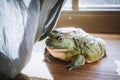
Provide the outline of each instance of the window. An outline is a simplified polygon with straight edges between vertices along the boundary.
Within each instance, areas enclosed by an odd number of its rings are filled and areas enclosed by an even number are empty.
[[[119,11],[120,9],[120,0],[66,0],[66,2],[64,6],[63,10],[72,10],[87,11]]]
[[[83,28],[85,30],[89,32],[100,33],[120,33],[120,23],[119,25],[120,21],[120,0],[66,0],[66,3],[64,5],[62,10],[63,10],[61,14],[57,24],[56,26],[59,27],[69,27],[71,26]]]
[[[64,5],[62,10],[72,10],[72,0],[66,0],[65,4]]]
[[[112,10],[119,10],[120,8],[120,0],[79,0],[79,5],[78,6],[80,10],[102,10],[103,12],[103,10],[107,11],[108,10],[109,11],[110,10],[114,11]]]

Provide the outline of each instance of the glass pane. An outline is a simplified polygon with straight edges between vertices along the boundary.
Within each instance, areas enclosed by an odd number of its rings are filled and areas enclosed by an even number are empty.
[[[79,0],[79,9],[120,9],[120,0]]]
[[[64,5],[62,10],[72,10],[72,0],[66,0],[65,4]]]

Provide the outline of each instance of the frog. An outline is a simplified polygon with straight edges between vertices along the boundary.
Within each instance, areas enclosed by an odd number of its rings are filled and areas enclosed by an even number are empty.
[[[87,63],[91,63],[96,62],[100,60],[104,57],[106,56],[106,54],[105,41],[102,39],[98,37],[96,37],[92,35],[89,33],[85,32],[82,28],[68,27],[63,27],[61,28],[57,28],[55,29],[51,32],[50,33],[46,39],[45,43],[46,45],[44,56],[44,60],[46,61],[50,61],[52,59],[51,57],[59,59],[70,63],[67,65],[66,66],[68,69],[69,70],[75,69],[81,67],[81,66],[86,64]]]

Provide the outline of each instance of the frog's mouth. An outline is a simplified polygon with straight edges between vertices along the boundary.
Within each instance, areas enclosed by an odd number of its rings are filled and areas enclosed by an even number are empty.
[[[55,52],[63,52],[71,50],[69,49],[59,49],[48,47],[47,48],[47,49]]]

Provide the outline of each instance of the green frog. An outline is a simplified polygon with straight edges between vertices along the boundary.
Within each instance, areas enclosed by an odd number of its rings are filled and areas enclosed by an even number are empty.
[[[103,57],[106,56],[105,43],[105,41],[103,39],[99,38],[93,36],[88,33],[86,33],[83,29],[79,28],[70,27],[66,28],[57,28],[52,31],[48,36],[48,39],[47,37],[45,44],[46,42],[46,47],[44,57],[45,57],[45,61],[46,61],[50,60],[50,56],[54,57],[55,58],[69,62],[70,62],[67,66],[69,70],[71,70],[77,68],[78,68],[86,63],[92,63],[98,61]]]

